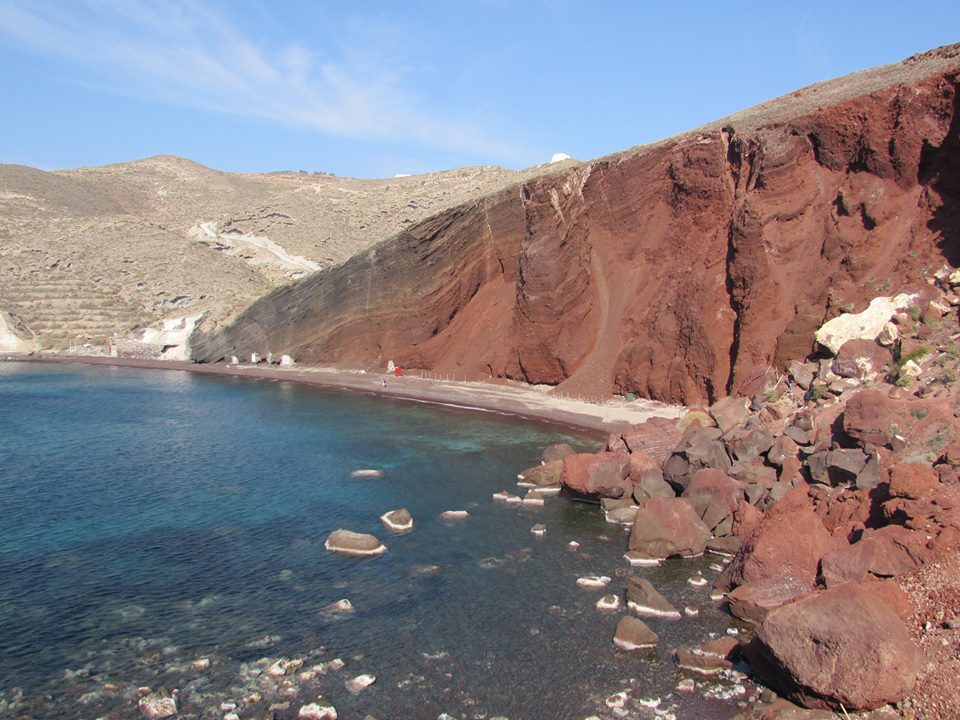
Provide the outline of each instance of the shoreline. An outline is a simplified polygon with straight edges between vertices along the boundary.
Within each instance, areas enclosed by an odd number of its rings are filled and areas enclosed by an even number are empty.
[[[194,362],[76,355],[21,355],[9,353],[0,357],[2,362],[26,362],[50,364],[74,364],[177,371],[206,375],[299,383],[328,390],[371,395],[410,402],[436,405],[475,412],[488,412],[546,423],[584,432],[600,439],[652,417],[680,417],[685,408],[642,399],[628,402],[624,400],[601,404],[556,396],[545,390],[519,384],[497,384],[480,382],[431,379],[409,375],[397,376],[380,373],[312,366],[292,366],[200,364]]]

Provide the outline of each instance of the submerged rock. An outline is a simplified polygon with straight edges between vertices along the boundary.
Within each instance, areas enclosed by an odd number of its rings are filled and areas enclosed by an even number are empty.
[[[311,703],[302,706],[299,711],[298,716],[301,720],[337,720],[338,717],[336,709],[332,706],[318,703]]]
[[[362,674],[346,681],[345,682],[345,686],[351,694],[358,694],[368,687],[376,681],[376,676],[369,674]]]
[[[325,542],[325,547],[327,551],[349,556],[375,556],[387,552],[387,548],[374,535],[358,533],[343,529],[337,529],[331,533]]]
[[[176,698],[171,694],[163,692],[155,692],[147,695],[141,698],[138,703],[139,708],[144,717],[153,720],[158,720],[164,718],[175,716],[178,711]]]
[[[440,514],[440,519],[446,521],[450,521],[465,520],[469,518],[469,513],[464,510],[448,510]]]
[[[383,471],[374,469],[357,469],[350,473],[351,477],[357,478],[366,477],[378,478],[383,476]]]

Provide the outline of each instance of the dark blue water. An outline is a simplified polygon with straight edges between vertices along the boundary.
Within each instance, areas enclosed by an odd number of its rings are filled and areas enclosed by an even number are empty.
[[[656,696],[678,717],[729,717],[734,708],[702,696],[720,683],[679,694],[670,649],[724,632],[728,621],[708,602],[708,589],[689,586],[684,580],[709,560],[670,564],[644,572],[677,604],[696,603],[702,611],[696,620],[650,622],[663,639],[657,651],[631,655],[614,651],[611,640],[618,617],[593,608],[602,591],[577,589],[577,576],[602,573],[615,578],[608,591],[622,593],[629,570],[624,560],[625,536],[593,507],[551,497],[544,508],[510,507],[491,501],[492,492],[515,489],[516,472],[535,463],[544,445],[563,440],[591,448],[596,442],[532,423],[360,396],[326,393],[297,385],[204,377],[178,372],[0,363],[0,716],[138,718],[138,688],[178,689],[181,717],[222,717],[221,703],[236,703],[239,717],[296,717],[300,707],[322,695],[346,718],[434,718],[444,711],[454,717],[566,718],[613,717],[603,699],[627,688],[634,700]],[[358,560],[328,554],[322,546],[329,532],[339,527],[374,533],[390,547],[383,557]],[[411,510],[415,531],[397,536],[382,526],[378,516],[401,506]],[[376,675],[376,683],[354,696],[343,683],[362,672]],[[280,678],[263,672],[281,657],[304,663]],[[347,597],[357,610],[348,616],[323,612],[327,604]],[[438,515],[449,508],[470,511],[466,522],[443,522]],[[383,470],[382,478],[351,478],[358,467]],[[535,523],[546,522],[548,535],[537,539],[528,530]],[[654,711],[632,704],[630,717],[654,717]],[[335,657],[346,666],[322,672]]]

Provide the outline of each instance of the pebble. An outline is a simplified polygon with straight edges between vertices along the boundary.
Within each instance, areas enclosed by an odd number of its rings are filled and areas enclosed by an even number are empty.
[[[204,670],[210,667],[211,662],[209,658],[201,658],[194,660],[191,664],[192,667],[197,670]]]
[[[700,611],[697,607],[687,605],[684,609],[684,614],[689,617],[697,617]]]
[[[707,581],[700,572],[698,572],[687,580],[688,583],[694,586],[700,587],[706,585]]]
[[[326,705],[322,705],[318,703],[312,703],[301,706],[297,716],[303,720],[337,720],[338,715],[336,709],[332,706]]]
[[[658,697],[654,697],[650,698],[642,698],[637,701],[641,706],[649,708],[654,708],[658,707],[661,703],[661,699]]]
[[[688,678],[682,680],[677,684],[676,689],[681,692],[694,692],[696,685],[694,680]]]
[[[531,527],[530,532],[535,535],[542,536],[546,534],[547,529],[545,524],[539,523]]]

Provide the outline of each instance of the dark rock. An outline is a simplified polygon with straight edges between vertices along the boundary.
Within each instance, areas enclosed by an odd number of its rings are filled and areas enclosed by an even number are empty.
[[[851,339],[842,345],[833,361],[833,371],[842,378],[855,378],[861,380],[871,380],[885,371],[892,358],[889,351],[872,340],[858,339]]]
[[[879,458],[874,454],[873,456],[868,457],[866,464],[856,477],[856,488],[859,490],[870,490],[882,482],[880,471]]]
[[[689,476],[691,472],[691,468],[685,457],[679,454],[673,454],[665,463],[662,470],[665,481],[669,483],[676,492],[682,492],[685,488],[689,480]]]
[[[742,484],[717,469],[700,469],[691,476],[690,481],[683,493],[682,497],[687,499],[708,528],[715,530],[721,522],[733,514],[739,502],[745,497]],[[715,532],[716,536],[728,533]]]
[[[786,459],[791,457],[796,458],[799,452],[799,446],[793,439],[784,434],[776,438],[773,442],[767,454],[767,458],[770,463],[780,468]]]
[[[685,435],[684,439],[678,447],[678,452],[683,455],[689,464],[691,472],[702,468],[716,468],[725,472],[731,468],[731,462],[722,442],[716,435],[717,428],[691,428]]]
[[[638,480],[634,480],[634,484],[633,497],[638,504],[652,497],[674,497],[676,494],[672,486],[663,479],[663,474],[661,470],[657,470],[644,473]]]
[[[769,612],[813,590],[812,584],[786,576],[774,576],[746,583],[738,587],[728,594],[729,609],[733,615],[743,620],[756,624],[760,623]]]
[[[840,449],[828,451],[827,460],[827,476],[833,485],[844,485],[854,483],[866,464],[867,458],[861,449]]]
[[[772,434],[764,427],[750,428],[744,427],[732,431],[725,439],[726,448],[735,461],[742,462],[751,462],[769,450],[773,443]]]
[[[793,381],[804,390],[808,390],[813,380],[817,367],[812,363],[801,363],[797,361],[792,361],[788,368],[788,372]]]
[[[809,434],[808,429],[804,429],[796,425],[792,425],[785,428],[784,433],[785,436],[793,440],[799,446],[806,446],[811,444],[811,440]]]
[[[682,498],[650,498],[638,511],[629,539],[629,549],[652,558],[683,557],[691,557],[703,554],[710,532],[688,501]]]
[[[852,710],[871,709],[900,700],[913,687],[920,667],[921,657],[902,620],[887,606],[856,583],[846,583],[838,587],[804,597],[770,612],[757,629],[756,641],[750,649],[753,668],[765,682],[797,702],[812,707]]]

